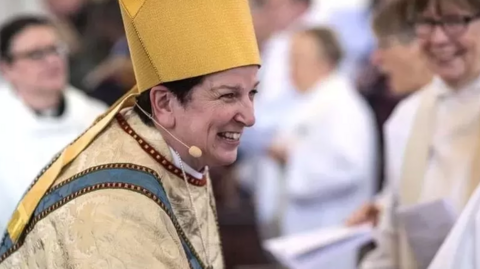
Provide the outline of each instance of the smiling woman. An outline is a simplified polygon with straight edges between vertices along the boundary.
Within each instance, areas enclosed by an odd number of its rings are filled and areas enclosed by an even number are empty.
[[[187,1],[165,0],[119,0],[137,84],[129,93],[122,98],[89,129],[69,146],[44,170],[24,197],[8,226],[8,233],[0,244],[0,269],[15,268],[30,268],[33,263],[39,268],[105,268],[109,267],[142,268],[197,268],[220,269],[224,267],[208,167],[228,165],[235,161],[240,137],[244,128],[254,124],[253,104],[260,59],[247,0],[191,0]],[[56,249],[65,255],[44,251],[48,249]],[[148,124],[145,116],[155,124]],[[29,253],[37,253],[34,258]]]
[[[423,50],[428,58],[430,66],[434,72],[438,74],[447,84],[454,88],[459,88],[466,85],[476,79],[480,74],[480,41],[478,37],[480,34],[480,1],[468,0],[420,0],[416,1],[410,1],[409,16],[414,25],[415,32],[420,41]]]
[[[480,171],[477,167],[480,160],[480,60],[480,0],[399,0],[408,2],[408,14],[421,51],[426,57],[427,65],[434,75],[434,79],[420,90],[407,98],[399,104],[385,128],[387,151],[387,170],[390,190],[383,203],[383,215],[379,224],[378,249],[364,261],[362,268],[398,268],[402,269],[427,268],[436,255],[439,268],[478,268],[478,264],[472,267],[474,258],[478,253],[478,249],[470,251],[471,256],[457,261],[451,266],[442,258],[446,255],[437,254],[440,246],[450,232],[448,228],[456,220],[454,216],[466,210],[466,206],[480,180]],[[468,247],[454,247],[446,250],[450,257],[459,257],[473,244],[469,237]],[[429,216],[438,201],[446,202],[446,206],[440,204],[440,213]],[[439,229],[433,229],[441,222],[450,224]],[[407,226],[414,222],[423,224]],[[470,229],[470,236],[476,232]],[[449,254],[459,250],[454,256]]]
[[[254,66],[245,66],[231,69],[204,76],[161,84],[142,94],[138,97],[137,110],[147,124],[154,122],[168,144],[174,148],[190,166],[198,170],[207,165],[211,167],[229,165],[236,160],[238,147],[243,129],[254,124],[253,101],[258,83],[256,74],[258,67]],[[192,145],[196,147],[202,151],[202,159],[188,153]],[[145,109],[146,114],[139,108]]]

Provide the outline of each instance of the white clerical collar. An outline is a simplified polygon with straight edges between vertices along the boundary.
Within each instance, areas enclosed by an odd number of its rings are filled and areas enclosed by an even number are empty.
[[[169,149],[172,155],[174,164],[178,167],[180,168],[182,167],[181,165],[182,163],[185,170],[185,172],[197,179],[201,179],[203,178],[203,174],[198,171],[194,169],[185,162],[182,160],[180,158],[177,154],[175,150],[169,146]]]

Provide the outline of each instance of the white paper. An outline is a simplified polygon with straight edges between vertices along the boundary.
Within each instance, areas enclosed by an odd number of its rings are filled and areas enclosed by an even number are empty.
[[[355,262],[357,249],[372,240],[372,227],[369,225],[355,227],[334,227],[321,229],[306,233],[267,240],[264,244],[265,249],[274,255],[278,261],[292,269],[323,268],[332,268],[333,264],[337,265],[344,260],[345,264]]]
[[[409,207],[400,208],[397,213],[400,225],[405,230],[408,242],[416,259],[419,268],[427,268],[452,228],[457,218],[457,215],[451,203],[447,200],[439,200]]]

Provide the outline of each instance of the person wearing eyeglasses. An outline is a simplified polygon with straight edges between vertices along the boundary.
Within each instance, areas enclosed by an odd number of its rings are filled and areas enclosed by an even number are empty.
[[[0,123],[1,127],[0,140],[0,235],[5,230],[7,222],[23,194],[36,176],[52,157],[93,123],[97,116],[104,112],[108,108],[104,104],[88,97],[78,90],[68,85],[66,56],[68,51],[59,38],[55,29],[48,20],[35,16],[15,17],[0,29],[0,68],[3,78],[7,81],[0,88]]]
[[[478,231],[473,224],[478,225],[473,218],[470,224],[462,224],[462,220],[457,217],[467,209],[465,208],[480,180],[480,70],[480,1],[458,0],[399,0],[408,1],[404,16],[412,23],[417,41],[429,67],[436,77],[419,91],[402,101],[390,119],[390,127],[394,127],[398,131],[387,136],[387,142],[393,145],[386,154],[397,157],[395,174],[390,180],[390,193],[380,218],[378,229],[377,248],[362,264],[362,268],[403,269],[413,269],[428,268],[432,262],[431,268],[453,268],[457,269],[480,268],[477,245],[473,242]],[[465,245],[454,244],[459,232],[464,232]],[[443,242],[448,243],[441,248]],[[456,222],[457,227],[452,229]]]
[[[393,1],[382,4],[374,13],[372,19],[371,25],[377,41],[377,46],[370,59],[372,64],[377,67],[387,77],[388,95],[400,101],[413,94],[428,84],[432,79],[432,73],[427,64],[426,58],[421,51],[412,26],[404,17],[399,10],[404,10],[407,6],[407,1]],[[382,187],[379,194],[374,201],[361,206],[347,221],[347,225],[359,225],[367,223],[375,224],[378,222],[378,218],[383,198],[388,190],[389,186],[388,181],[393,180],[392,177],[398,177],[398,162],[402,161],[394,149],[393,154],[384,154],[382,167],[385,171],[385,182],[382,182]],[[397,121],[395,116],[391,116],[383,125],[384,138],[390,138],[395,135],[404,131],[406,129]],[[388,143],[384,144],[384,149],[385,153],[391,153],[390,147],[396,148],[397,144],[395,139],[388,139]],[[392,121],[395,123],[393,126],[389,123]],[[395,109],[391,112],[396,115]]]

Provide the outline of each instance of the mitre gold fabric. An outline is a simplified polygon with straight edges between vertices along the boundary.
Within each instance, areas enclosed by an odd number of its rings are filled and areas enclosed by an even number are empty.
[[[145,91],[160,83],[184,79],[217,72],[236,67],[261,64],[250,12],[248,1],[242,0],[121,0],[121,9],[134,67],[139,91]]]
[[[40,200],[55,181],[65,167],[71,163],[105,128],[122,108],[129,107],[133,105],[138,94],[162,83],[209,74],[243,66],[254,65],[260,65],[260,59],[252,22],[248,0],[119,0],[128,42],[137,82],[136,86],[116,103],[103,115],[83,134],[75,141],[64,149],[59,155],[41,174],[19,204],[8,226],[8,231],[13,242],[18,241]]]

